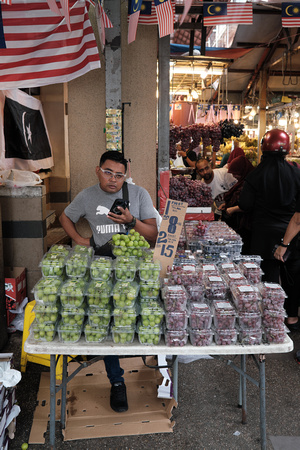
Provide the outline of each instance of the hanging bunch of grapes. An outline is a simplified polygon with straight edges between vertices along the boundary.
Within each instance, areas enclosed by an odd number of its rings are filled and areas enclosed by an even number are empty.
[[[211,141],[214,153],[219,151],[222,138],[222,132],[220,127],[218,124],[214,124],[212,125],[211,126],[211,132],[210,130]]]
[[[227,120],[221,121],[219,122],[221,129],[222,134],[222,138],[221,143],[224,143],[224,138],[230,139],[232,137],[238,137],[242,134],[244,129],[244,125],[240,123],[239,124],[235,124],[233,120],[229,120],[225,119]]]
[[[176,145],[180,140],[181,127],[179,126],[173,126],[170,128],[169,143],[169,157],[173,159],[177,158],[176,157]]]
[[[189,178],[182,176],[178,176],[170,178],[170,184],[169,195],[170,199],[187,202],[190,207],[208,207],[212,205],[213,201],[211,192],[211,188],[206,184],[199,180],[192,180]]]

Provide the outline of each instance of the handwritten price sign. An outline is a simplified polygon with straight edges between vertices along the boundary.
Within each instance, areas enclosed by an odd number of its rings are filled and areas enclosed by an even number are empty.
[[[184,221],[188,203],[168,199],[167,201],[162,220],[154,251],[154,259],[158,259],[161,263],[162,267],[160,277],[164,277],[166,272],[167,266],[171,266],[173,263],[180,235]]]

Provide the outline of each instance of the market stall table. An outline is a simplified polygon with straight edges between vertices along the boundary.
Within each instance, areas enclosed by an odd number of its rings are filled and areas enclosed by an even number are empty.
[[[174,396],[177,401],[178,385],[178,355],[209,355],[215,357],[234,355],[241,355],[241,367],[236,366],[230,359],[226,363],[240,374],[241,382],[242,422],[246,423],[246,378],[259,388],[260,404],[260,421],[261,449],[266,450],[266,416],[265,393],[265,354],[287,353],[293,350],[293,341],[286,335],[283,343],[275,344],[245,345],[240,344],[230,345],[193,346],[189,344],[181,347],[165,346],[163,340],[158,346],[140,345],[136,337],[132,344],[122,345],[115,344],[110,339],[98,344],[87,343],[83,337],[75,344],[60,342],[57,335],[53,342],[35,341],[30,334],[24,345],[24,351],[33,354],[50,354],[50,442],[51,448],[55,449],[55,400],[57,391],[62,390],[61,413],[61,422],[63,429],[65,425],[65,416],[67,383],[83,368],[93,363],[93,360],[80,362],[80,366],[68,378],[67,373],[67,356],[73,354],[90,356],[95,355],[113,355],[134,356],[157,355],[174,355],[173,376]],[[255,380],[246,373],[246,355],[253,355],[259,369],[259,381]],[[56,388],[56,357],[63,354],[63,376],[61,385]]]

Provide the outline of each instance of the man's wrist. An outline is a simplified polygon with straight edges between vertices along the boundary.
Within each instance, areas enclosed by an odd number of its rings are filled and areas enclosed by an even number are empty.
[[[128,223],[125,224],[127,229],[131,229],[135,227],[136,223],[136,219],[132,214],[132,220]]]
[[[289,243],[285,244],[283,241],[283,239],[281,239],[281,243],[279,245],[282,247],[286,248],[291,244]]]

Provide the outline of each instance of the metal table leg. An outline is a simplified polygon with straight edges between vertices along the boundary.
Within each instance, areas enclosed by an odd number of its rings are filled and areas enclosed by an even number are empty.
[[[241,355],[241,368],[242,372],[241,377],[241,382],[242,402],[242,424],[246,424],[247,422],[247,409],[246,390],[246,376],[245,378],[246,370],[246,355]]]
[[[266,410],[265,387],[265,355],[259,355],[259,379],[260,401],[260,424],[261,444],[261,448],[262,450],[266,450]]]
[[[51,354],[50,357],[50,446],[52,450],[56,449],[55,448],[55,424],[56,394],[56,355]]]
[[[67,360],[68,356],[67,355],[63,355],[63,364],[62,379],[62,383],[61,402],[61,424],[63,429],[65,428],[66,414],[66,403],[67,383]]]
[[[173,396],[177,403],[178,400],[178,356],[176,356],[173,365]]]

